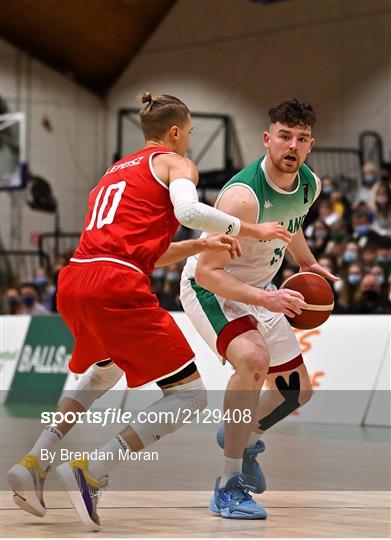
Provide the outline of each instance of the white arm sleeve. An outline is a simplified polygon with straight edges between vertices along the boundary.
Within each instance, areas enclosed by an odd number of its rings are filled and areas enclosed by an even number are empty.
[[[195,185],[191,180],[184,178],[179,178],[169,183],[170,198],[174,208],[175,215],[179,222],[186,227],[214,234],[229,234],[236,237],[240,231],[240,222],[239,218],[229,215],[215,208],[199,202],[197,191]]]

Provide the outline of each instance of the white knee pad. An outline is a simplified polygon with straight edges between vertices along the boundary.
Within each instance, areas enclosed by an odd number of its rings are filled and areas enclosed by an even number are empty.
[[[72,390],[66,390],[62,397],[68,397],[78,402],[87,410],[91,407],[93,403],[118,382],[124,373],[115,363],[112,362],[105,366],[99,366],[95,364],[77,381],[76,387]]]
[[[164,397],[152,404],[143,411],[139,411],[137,421],[131,424],[132,429],[134,429],[145,447],[157,441],[164,436],[177,430],[183,425],[190,423],[194,419],[196,411],[200,412],[207,406],[207,392],[202,382],[201,377],[184,385],[179,385],[162,390]]]

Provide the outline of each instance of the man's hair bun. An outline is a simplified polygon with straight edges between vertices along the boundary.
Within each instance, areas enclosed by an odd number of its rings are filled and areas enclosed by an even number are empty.
[[[152,96],[150,92],[144,92],[142,95],[141,99],[142,103],[151,103],[153,100]]]

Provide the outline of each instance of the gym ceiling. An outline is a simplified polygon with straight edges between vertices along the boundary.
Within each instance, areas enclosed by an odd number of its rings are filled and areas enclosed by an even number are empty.
[[[122,72],[177,1],[186,0],[0,0],[0,37],[98,95],[103,97]],[[247,0],[264,5],[284,0]],[[198,0],[202,1],[219,1],[223,4],[222,0]]]
[[[60,72],[99,96],[104,96],[108,90],[173,6],[177,0],[0,0],[0,36],[25,52]]]

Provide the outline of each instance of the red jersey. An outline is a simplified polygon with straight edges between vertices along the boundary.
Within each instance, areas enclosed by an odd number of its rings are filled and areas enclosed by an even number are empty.
[[[152,163],[153,156],[163,153],[173,153],[169,149],[160,147],[150,147],[125,157],[110,167],[90,194],[88,202],[88,211],[83,232],[76,250],[71,261],[76,262],[109,261],[136,268],[146,274],[151,274],[157,260],[168,248],[179,225],[175,217],[167,186],[155,174]]]

